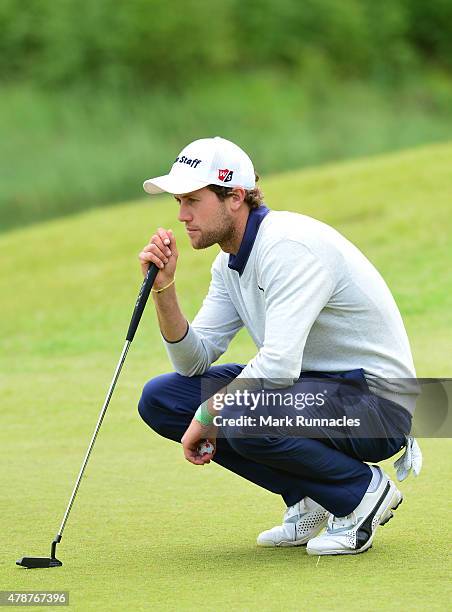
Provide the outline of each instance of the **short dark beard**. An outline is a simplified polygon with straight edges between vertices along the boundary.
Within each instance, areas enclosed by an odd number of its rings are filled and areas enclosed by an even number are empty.
[[[201,235],[200,240],[193,248],[197,250],[204,249],[217,244],[224,250],[223,247],[224,245],[227,249],[227,246],[232,243],[235,237],[235,229],[231,223],[231,227],[224,227],[214,230],[206,232],[203,231]]]
[[[224,251],[228,252],[229,245],[233,243],[236,237],[236,230],[232,220],[227,214],[223,203],[220,203],[221,216],[218,221],[218,225],[215,230],[205,231],[202,232],[200,240],[196,246],[193,246],[194,249],[198,250],[207,248],[217,243]]]

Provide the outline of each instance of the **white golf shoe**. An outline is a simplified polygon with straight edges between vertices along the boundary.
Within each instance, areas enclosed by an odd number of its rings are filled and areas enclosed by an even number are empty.
[[[379,525],[383,525],[393,517],[392,510],[397,509],[403,499],[402,494],[386,474],[379,467],[375,466],[379,471],[381,477],[378,485],[374,491],[367,491],[357,508],[350,514],[344,517],[337,517],[330,515],[326,531],[308,542],[307,547],[308,554],[317,555],[357,554],[365,551],[371,547],[376,530]]]
[[[325,527],[328,520],[329,512],[307,496],[296,504],[287,508],[283,518],[283,524],[262,532],[257,539],[257,544],[264,547],[291,546],[297,546],[305,544]]]

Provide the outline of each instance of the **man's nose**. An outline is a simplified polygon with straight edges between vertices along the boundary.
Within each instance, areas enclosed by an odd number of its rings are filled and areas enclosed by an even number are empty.
[[[192,220],[192,214],[191,214],[188,206],[183,204],[180,204],[179,210],[178,219],[181,222],[188,222]]]

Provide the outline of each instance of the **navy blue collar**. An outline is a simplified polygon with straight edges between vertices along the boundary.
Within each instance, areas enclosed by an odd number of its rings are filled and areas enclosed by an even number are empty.
[[[249,213],[245,230],[240,247],[236,255],[230,254],[228,265],[229,268],[238,272],[241,277],[243,273],[247,262],[254,244],[260,224],[270,211],[271,210],[264,205],[262,205],[257,208],[251,209]]]

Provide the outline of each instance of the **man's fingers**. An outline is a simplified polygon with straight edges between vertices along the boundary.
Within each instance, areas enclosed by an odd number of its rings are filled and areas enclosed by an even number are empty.
[[[155,244],[151,244],[146,247],[145,252],[152,253],[157,256],[161,258],[164,263],[168,263],[168,257],[165,252],[165,248],[162,244],[162,248],[160,248],[157,244],[153,243]]]
[[[161,235],[158,233],[152,236],[149,243],[144,250],[149,250],[155,244],[160,250],[163,253],[168,257],[170,257],[172,253],[170,248],[165,244],[166,237],[166,233]],[[161,229],[160,227],[159,233]]]
[[[200,456],[194,451],[190,449],[186,450],[185,448],[184,450],[184,454],[186,459],[190,462],[195,465],[202,465],[204,462]]]
[[[175,268],[177,261],[178,254],[175,245],[175,240],[171,230],[166,230],[163,228],[158,228],[157,232],[151,236],[149,242],[138,255],[140,261],[143,274],[146,275],[148,269],[150,264],[155,264],[159,270],[163,270],[169,264],[167,274],[169,279],[174,278]],[[159,275],[159,283],[162,283],[165,278]]]
[[[157,231],[160,239],[162,243],[162,245],[164,245],[162,250],[165,250],[165,252],[168,256],[168,258],[171,254],[171,249],[170,245],[171,243],[171,239],[168,233],[163,227],[159,227]]]
[[[184,445],[184,437],[181,441],[183,445],[184,455],[187,460],[195,465],[204,465],[205,463],[209,463],[213,456],[213,454],[207,454],[203,456],[200,456],[198,451],[199,443],[194,446],[190,445]]]
[[[158,246],[154,244],[149,246],[149,248],[146,248],[139,254],[139,258],[142,263],[150,262],[155,263],[159,268],[163,268],[166,263],[168,263],[168,259],[164,253],[157,247]]]
[[[198,449],[188,448],[184,448],[184,455],[186,459],[190,462],[195,465],[201,465],[208,464],[213,459],[214,453],[205,454],[202,456],[198,454]]]
[[[176,243],[175,237],[173,232],[172,229],[169,229],[167,233],[170,240],[169,248],[170,248],[173,254],[177,257],[178,253]]]
[[[158,228],[157,233],[153,235],[150,239],[149,244],[142,250],[149,250],[153,244],[157,245],[162,252],[168,257],[172,255],[178,255],[176,245],[175,237],[171,229],[167,230],[163,228]]]

